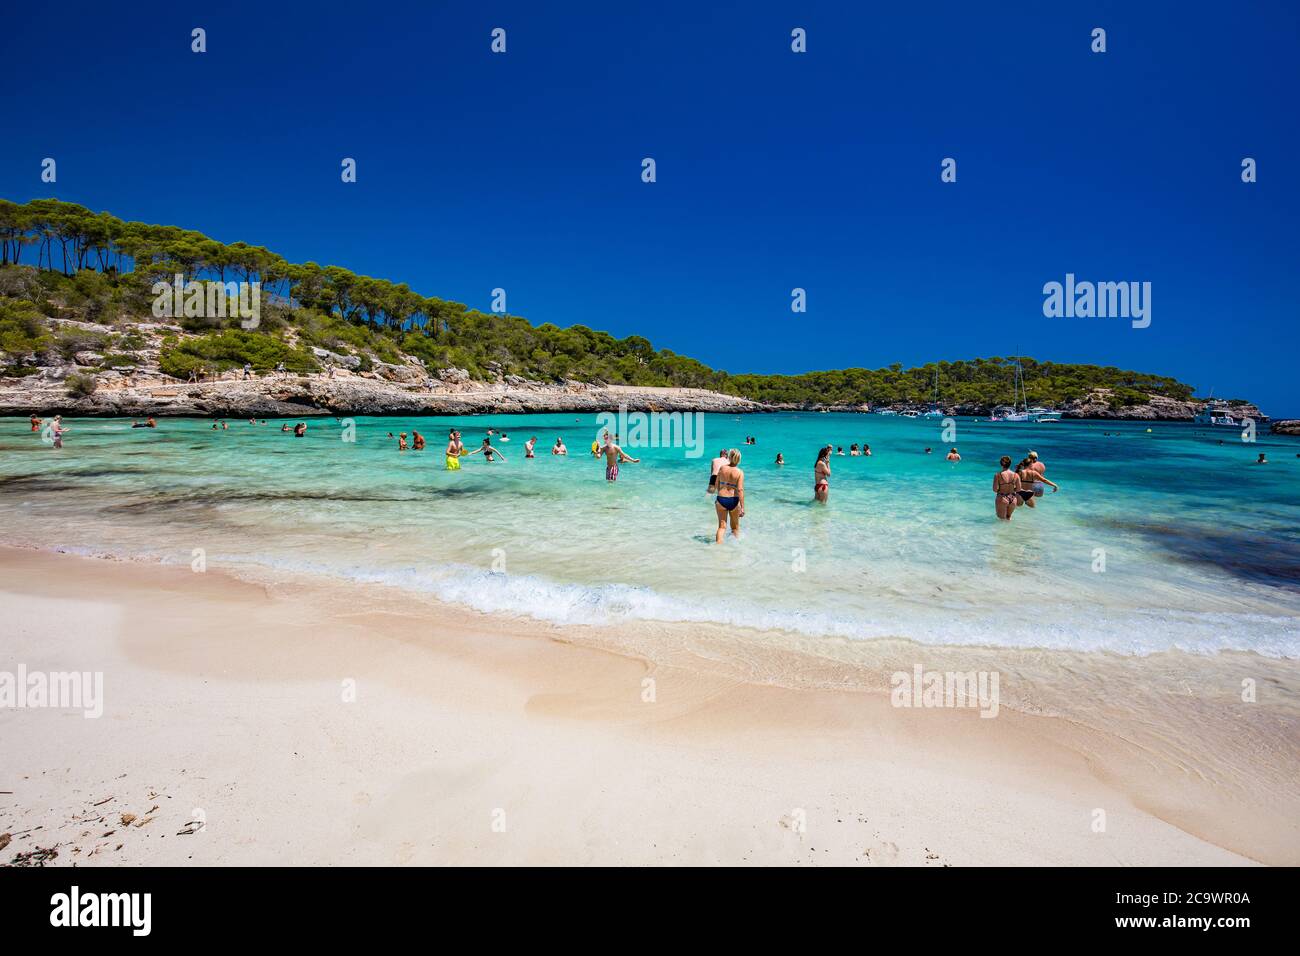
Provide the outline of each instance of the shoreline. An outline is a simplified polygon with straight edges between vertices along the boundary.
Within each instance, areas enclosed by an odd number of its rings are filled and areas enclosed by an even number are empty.
[[[40,830],[65,841],[58,862],[184,862],[271,862],[901,863],[939,865],[1092,863],[1169,864],[1295,863],[1300,857],[1293,806],[1265,806],[1241,821],[1242,795],[1175,772],[1118,725],[1111,734],[1066,717],[1033,715],[1006,705],[994,721],[970,711],[891,708],[886,690],[852,685],[845,660],[763,647],[759,655],[721,656],[707,628],[678,626],[653,658],[592,628],[558,627],[480,613],[383,589],[302,579],[253,582],[224,573],[0,548],[0,567],[16,613],[6,650],[32,668],[104,670],[106,717],[96,721],[48,711],[0,710],[16,749],[0,788],[0,831]],[[167,821],[143,841],[132,827],[119,850],[94,802],[134,785],[207,810],[208,834],[180,836],[190,811],[116,795],[106,806]],[[508,818],[527,822],[517,841],[487,828],[489,815],[504,802]],[[969,663],[971,649],[903,648],[897,655]],[[980,648],[976,657],[991,663],[1039,656],[1049,672],[1062,658]],[[358,687],[384,689],[340,705],[337,682],[355,673]],[[803,687],[771,680],[784,671],[813,676]],[[1109,815],[1105,834],[1089,828],[1096,808]],[[68,823],[98,812],[105,830]],[[33,850],[30,832],[5,852]],[[309,769],[305,780],[283,774],[300,763]],[[313,816],[306,826],[289,824],[294,813]],[[655,701],[642,700],[652,678]]]
[[[701,388],[529,382],[437,383],[431,386],[342,373],[336,378],[316,373],[244,380],[237,377],[197,383],[161,379],[129,387],[118,381],[77,399],[69,395],[61,381],[40,379],[42,387],[33,389],[25,378],[0,380],[0,417],[59,414],[69,417],[104,418],[120,417],[289,418],[360,416],[600,413],[626,407],[629,411],[733,414],[810,413],[874,414],[877,408],[866,403],[855,405],[825,405],[805,403],[764,403]],[[1096,400],[1074,409],[1062,407],[1064,421],[1193,423],[1197,403],[1161,399],[1150,404],[1103,413]],[[992,407],[958,406],[943,414],[963,418],[988,416]],[[1283,427],[1277,434],[1298,434],[1299,421],[1275,419]],[[1265,426],[1271,425],[1253,406],[1242,406]],[[909,407],[902,403],[878,406],[897,411]]]

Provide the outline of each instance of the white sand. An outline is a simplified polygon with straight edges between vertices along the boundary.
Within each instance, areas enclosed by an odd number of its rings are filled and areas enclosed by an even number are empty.
[[[270,590],[214,573],[0,549],[3,613],[0,625],[0,671],[103,671],[105,704],[100,720],[69,711],[0,708],[0,796],[0,831],[14,834],[0,861],[39,847],[58,847],[56,863],[641,864],[1237,864],[1251,861],[1152,816],[1082,755],[1096,749],[1065,745],[1060,721],[1004,712],[990,721],[971,711],[895,710],[882,695],[756,686],[681,667],[665,667],[565,643],[561,632],[448,609],[438,613],[321,586]],[[1106,811],[1106,832],[1093,832],[1094,810]],[[343,680],[356,681],[356,701],[343,701]],[[646,677],[653,678],[655,702],[642,701]],[[207,828],[182,836],[187,823],[200,817]]]

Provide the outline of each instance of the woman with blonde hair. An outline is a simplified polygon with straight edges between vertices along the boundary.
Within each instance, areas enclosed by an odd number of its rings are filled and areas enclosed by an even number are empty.
[[[739,519],[744,516],[744,471],[738,467],[742,454],[734,448],[727,453],[727,463],[720,467],[717,475],[715,507],[718,521],[715,539],[715,543],[722,543],[729,522],[732,535],[738,538],[740,533]]]

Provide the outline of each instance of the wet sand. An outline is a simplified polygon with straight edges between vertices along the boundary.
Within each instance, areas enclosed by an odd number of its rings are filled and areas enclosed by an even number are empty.
[[[973,709],[893,707],[885,686],[871,688],[863,653],[898,663],[923,652],[905,647],[852,648],[843,642],[774,651],[751,635],[709,635],[693,627],[662,633],[664,654],[640,654],[629,637],[466,612],[379,588],[301,580],[261,584],[222,573],[0,548],[4,608],[0,670],[103,672],[105,712],[96,720],[71,710],[0,708],[0,832],[14,834],[0,861],[41,847],[59,850],[53,864],[459,864],[1220,865],[1300,862],[1293,792],[1247,785],[1243,799],[1220,762],[1198,771],[1132,734],[1133,714],[1118,715],[1111,731],[1010,696],[992,720]],[[1296,765],[1295,734],[1265,748],[1244,734],[1238,748],[1246,766],[1285,776]],[[1012,677],[1062,666],[1057,659],[983,651]],[[1161,716],[1137,706],[1152,736],[1161,733]],[[927,668],[943,667],[943,651],[926,648]]]

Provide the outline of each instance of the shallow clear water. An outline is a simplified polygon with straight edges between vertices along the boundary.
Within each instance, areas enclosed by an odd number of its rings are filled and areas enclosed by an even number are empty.
[[[1300,658],[1300,440],[1268,435],[1246,445],[1237,431],[1176,424],[1063,423],[1036,425],[957,421],[955,442],[944,441],[940,421],[843,414],[706,415],[703,458],[688,458],[682,448],[629,448],[643,463],[625,465],[613,486],[588,450],[597,429],[595,416],[559,415],[357,419],[354,443],[333,419],[311,419],[305,439],[241,420],[213,432],[210,421],[161,419],[158,429],[134,429],[121,420],[70,420],[63,450],[52,449],[20,419],[0,419],[0,542],[190,563],[194,548],[204,549],[209,567],[250,563],[394,584],[485,610],[527,615],[554,622],[708,621],[855,639],[901,637],[929,643],[1120,651],[1251,649],[1271,657]],[[991,484],[1000,454],[1019,458],[1033,447],[1063,489],[1005,523],[995,521]],[[742,449],[748,499],[743,540],[714,546],[714,507],[705,492],[710,458],[720,446]],[[507,430],[506,463],[468,457],[459,473],[444,471],[442,449],[450,426],[460,427],[472,449],[489,425]],[[818,446],[870,442],[873,457],[834,457],[829,505],[812,503],[812,468]],[[399,453],[387,434],[419,429],[430,442],[426,451]],[[565,437],[571,456],[557,459],[548,452],[557,434]],[[523,441],[536,434],[538,458],[524,459]],[[950,443],[961,448],[961,464],[943,460]],[[1251,465],[1261,450],[1273,463]]]

